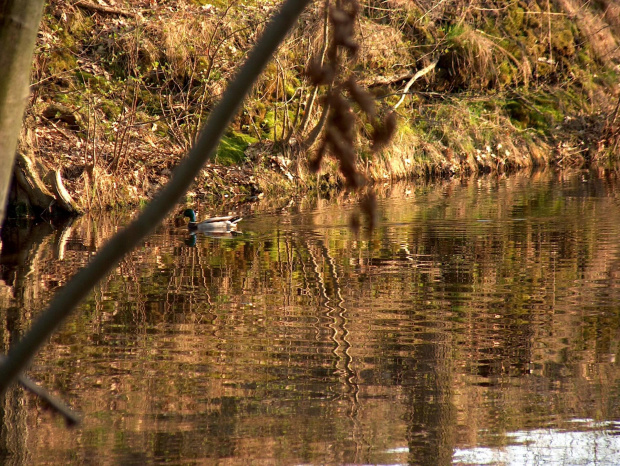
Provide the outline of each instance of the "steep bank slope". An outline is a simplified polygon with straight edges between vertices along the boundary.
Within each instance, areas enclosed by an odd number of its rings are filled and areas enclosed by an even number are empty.
[[[359,50],[356,60],[345,60],[341,72],[353,74],[374,96],[381,114],[396,109],[399,125],[391,144],[376,154],[369,151],[370,126],[363,116],[357,116],[360,131],[357,141],[358,166],[373,179],[479,171],[506,170],[539,164],[616,166],[618,125],[616,113],[620,33],[620,8],[612,1],[540,0],[521,1],[439,2],[432,0],[370,0],[360,5],[356,31]],[[170,172],[185,152],[238,65],[261,32],[267,18],[279,2],[268,1],[208,2],[200,0],[90,2],[53,0],[48,4],[39,36],[32,79],[32,95],[21,143],[41,178],[55,169],[81,210],[139,203],[152,195],[168,179]],[[308,10],[257,85],[221,145],[215,163],[204,168],[188,198],[241,195],[253,198],[263,190],[297,191],[341,183],[335,163],[324,163],[321,177],[309,174],[307,140],[324,129],[321,121],[324,88],[314,88],[306,74],[310,61],[320,59],[332,32],[321,1]],[[29,210],[23,189],[14,191],[13,205],[18,213]]]

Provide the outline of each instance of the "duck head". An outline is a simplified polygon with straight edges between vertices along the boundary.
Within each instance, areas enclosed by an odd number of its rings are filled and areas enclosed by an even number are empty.
[[[189,217],[190,222],[195,223],[196,221],[196,215],[194,211],[194,210],[188,208],[183,212],[183,216],[185,217]]]

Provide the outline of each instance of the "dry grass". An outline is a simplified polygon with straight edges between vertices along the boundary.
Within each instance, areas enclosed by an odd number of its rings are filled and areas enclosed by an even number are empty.
[[[583,32],[584,37],[591,46],[598,59],[605,63],[620,62],[620,51],[618,39],[616,36],[620,31],[620,8],[615,2],[602,2],[604,7],[604,13],[597,12],[586,6],[580,0],[558,0],[561,10],[563,11],[575,20],[578,26]]]
[[[366,18],[361,18],[359,22],[359,42],[360,46],[359,59],[359,64],[369,73],[378,74],[382,74],[386,72],[391,74],[396,72],[400,69],[409,69],[415,65],[415,61],[411,55],[409,49],[409,45],[405,42],[403,34],[392,26],[388,25],[378,24]]]
[[[346,171],[364,170],[375,180],[433,173],[502,169],[541,163],[541,149],[562,135],[560,130],[542,135],[542,122],[528,117],[519,122],[501,103],[478,114],[466,103],[456,103],[462,94],[492,100],[491,94],[525,94],[521,102],[527,102],[529,93],[547,86],[551,97],[555,86],[566,88],[576,101],[547,109],[525,109],[533,115],[555,113],[549,122],[559,127],[576,113],[591,113],[610,101],[610,88],[594,80],[609,79],[613,64],[620,62],[620,5],[612,0],[550,2],[552,16],[547,15],[547,0],[501,1],[367,0],[351,27],[359,47],[337,65],[360,81],[376,84],[373,111],[365,95],[340,79],[340,114],[329,121],[359,126],[366,134],[333,138],[353,162]],[[53,165],[62,166],[67,180],[82,207],[141,202],[169,177],[169,172],[182,155],[264,25],[264,20],[275,5],[274,1],[235,2],[202,7],[188,0],[171,0],[152,4],[146,0],[117,1],[116,7],[141,13],[133,18],[92,14],[62,0],[50,1],[36,56],[30,120],[39,131],[39,151]],[[232,124],[236,133],[256,138],[270,149],[249,160],[248,170],[268,166],[274,150],[292,159],[296,183],[283,182],[291,190],[295,183],[311,185],[315,177],[305,172],[307,154],[298,148],[319,121],[328,86],[316,89],[306,73],[309,61],[319,59],[324,47],[322,2],[315,2],[305,13],[256,86],[242,113]],[[357,160],[386,123],[380,119],[405,85],[407,72],[411,74],[438,57],[437,69],[414,84],[402,108],[395,142],[378,154]],[[77,126],[41,118],[42,112],[54,102],[61,102],[82,121]],[[324,166],[332,182],[342,183],[332,162]],[[198,191],[224,186],[201,178]],[[268,176],[263,176],[264,184],[283,189]],[[85,175],[95,158],[91,176]]]
[[[448,49],[439,62],[438,66],[441,70],[440,80],[444,81],[447,87],[453,89],[482,89],[497,88],[501,89],[507,86],[519,84],[527,86],[531,77],[532,68],[527,57],[519,59],[500,44],[501,40],[466,24],[454,28],[447,37]],[[513,66],[518,72],[511,73],[509,68]]]

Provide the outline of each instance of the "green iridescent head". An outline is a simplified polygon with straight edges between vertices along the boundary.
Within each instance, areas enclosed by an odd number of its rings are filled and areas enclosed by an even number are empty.
[[[190,209],[186,209],[183,214],[184,217],[189,217],[190,221],[192,222],[196,222],[196,216],[194,210]]]

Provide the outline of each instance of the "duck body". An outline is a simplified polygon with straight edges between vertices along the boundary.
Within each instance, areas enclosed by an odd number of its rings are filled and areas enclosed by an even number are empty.
[[[210,218],[201,222],[197,222],[195,212],[191,209],[187,209],[183,213],[184,217],[189,217],[190,222],[188,223],[188,227],[190,230],[194,230],[206,232],[229,232],[237,230],[237,223],[242,220],[242,217],[236,216],[227,216]]]

